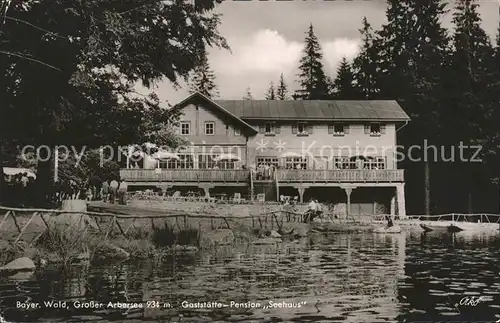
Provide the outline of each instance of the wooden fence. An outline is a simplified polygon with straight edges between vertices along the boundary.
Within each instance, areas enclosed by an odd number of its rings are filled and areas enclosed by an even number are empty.
[[[43,232],[52,228],[51,222],[61,214],[74,216],[72,223],[80,224],[87,217],[93,220],[86,228],[93,227],[95,233],[103,235],[106,241],[114,230],[127,239],[131,238],[130,234],[137,226],[139,221],[143,222],[142,228],[144,228],[144,221],[148,222],[148,230],[155,229],[155,220],[162,220],[162,223],[168,226],[173,230],[179,231],[193,229],[216,230],[222,228],[232,229],[234,225],[245,224],[253,228],[274,229],[282,229],[285,222],[302,222],[304,214],[279,210],[264,212],[258,215],[240,216],[226,216],[192,212],[168,211],[161,215],[142,214],[130,215],[101,212],[83,212],[52,209],[31,209],[0,207],[0,213],[5,212],[0,223],[0,235],[3,239],[7,236],[5,227],[11,219],[14,228],[6,228],[9,234],[14,229],[14,244],[22,239],[23,235],[36,233],[36,237],[31,241],[31,245],[39,239]],[[27,229],[37,223],[43,223],[41,230],[31,231]],[[197,225],[193,227],[193,218]],[[202,229],[202,222],[206,222]]]
[[[163,214],[144,214],[130,215],[100,212],[84,212],[49,209],[31,209],[0,207],[0,213],[5,212],[0,221],[0,234],[3,239],[13,233],[14,243],[19,242],[23,236],[29,233],[36,235],[31,244],[37,241],[45,230],[50,230],[53,226],[49,223],[58,216],[62,214],[78,217],[78,223],[85,221],[86,217],[92,219],[93,228],[96,233],[104,236],[105,241],[114,230],[127,239],[131,239],[133,230],[137,228],[138,222],[147,222],[148,230],[155,229],[155,220],[162,220],[163,224],[174,230],[180,231],[192,229],[205,230],[216,230],[224,227],[232,229],[239,224],[254,228],[271,229],[283,229],[284,223],[303,223],[305,214],[292,211],[282,210],[267,211],[257,215],[240,216],[230,215],[217,215],[198,212],[167,211]],[[421,220],[462,222],[500,224],[500,214],[465,214],[449,213],[451,214],[434,215],[408,216],[397,221],[401,224],[417,224]],[[325,217],[336,223],[351,224],[377,224],[385,221],[387,215],[375,215],[358,218],[354,216],[347,218],[342,218],[328,213]],[[29,231],[29,227],[35,224],[38,218],[42,226],[41,230]],[[10,218],[14,228],[3,229],[9,222]]]

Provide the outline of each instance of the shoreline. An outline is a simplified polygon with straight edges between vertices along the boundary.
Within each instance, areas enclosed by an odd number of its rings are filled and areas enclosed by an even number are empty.
[[[38,263],[42,260],[65,265],[70,265],[76,262],[91,262],[101,259],[122,261],[129,259],[159,258],[178,253],[191,253],[224,245],[245,244],[273,244],[288,240],[306,238],[312,234],[341,233],[374,233],[374,229],[385,225],[385,221],[376,221],[372,219],[368,221],[343,219],[316,221],[312,223],[301,223],[300,218],[290,219],[301,214],[277,212],[283,209],[277,204],[217,204],[184,201],[180,202],[131,200],[128,205],[121,205],[98,202],[88,202],[88,208],[106,213],[58,210],[56,216],[44,217],[43,214],[16,211],[10,218],[7,213],[0,223],[0,276],[2,266],[15,259],[26,257]],[[410,220],[395,220],[394,224],[402,226],[403,231],[423,231],[419,224],[430,223],[445,226],[445,222]],[[468,227],[476,227],[476,223],[468,223]],[[468,229],[466,233],[474,233],[475,230]],[[87,222],[82,228],[83,219]],[[307,206],[298,206],[304,210]],[[481,228],[487,224],[480,224]]]

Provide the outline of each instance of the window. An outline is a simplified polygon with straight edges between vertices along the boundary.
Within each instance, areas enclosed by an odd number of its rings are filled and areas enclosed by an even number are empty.
[[[216,156],[199,154],[201,155],[198,155],[198,165],[199,169],[211,169],[215,167],[216,163],[214,160]]]
[[[279,165],[278,158],[274,157],[257,157],[256,160],[256,165],[263,164],[267,164],[272,165],[276,167]]]
[[[336,123],[328,125],[328,134],[332,134],[335,136],[344,136],[344,135],[349,133],[349,125],[347,124],[339,123]]]
[[[274,123],[269,122],[264,125],[264,134],[267,136],[274,136],[276,133],[276,129]]]
[[[302,123],[297,123],[297,125],[292,125],[292,132],[293,134],[297,134],[297,136],[307,136],[312,133],[312,126],[308,126],[307,123],[301,122]]]
[[[214,135],[215,133],[215,123],[213,122],[205,122],[205,135]]]
[[[344,135],[344,125],[342,124],[335,124],[334,127],[334,135],[340,136]]]
[[[235,127],[234,130],[234,135],[236,136],[240,136],[241,134],[240,129]]]
[[[220,169],[236,169],[236,163],[235,161],[231,161],[225,160],[226,161],[221,161],[217,163],[216,162],[216,166]]]
[[[361,157],[338,157],[334,158],[334,169],[385,169],[386,167],[385,157],[365,157],[359,156]]]
[[[181,129],[181,135],[190,135],[190,122],[182,122],[180,123]]]
[[[215,159],[218,155],[205,155],[201,154],[199,155],[198,156],[198,165],[199,169],[235,169],[236,167],[236,162],[234,161],[222,161],[216,162]]]
[[[334,160],[334,169],[347,169],[351,168],[351,164],[349,158],[347,157],[335,157]]]
[[[194,167],[194,160],[193,155],[189,154],[178,154],[179,158],[179,160],[172,159],[164,160],[160,160],[159,162],[159,166],[160,168],[171,169],[193,169]]]
[[[365,163],[365,168],[372,169],[383,169],[387,168],[385,166],[386,162],[385,161],[385,157],[370,157]]]
[[[381,128],[380,124],[376,123],[372,123],[371,125],[370,123],[370,135],[373,136],[380,136],[381,134]]]
[[[308,164],[307,162],[307,158],[303,157],[294,157],[290,158],[286,158],[285,161],[285,168],[288,169],[307,169]]]

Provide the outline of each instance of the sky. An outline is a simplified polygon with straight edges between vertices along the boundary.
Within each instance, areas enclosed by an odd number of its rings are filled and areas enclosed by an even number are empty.
[[[276,84],[282,72],[290,89],[297,88],[298,61],[301,57],[305,35],[310,23],[314,26],[315,32],[319,39],[323,50],[325,70],[328,75],[334,77],[339,63],[344,56],[351,61],[359,51],[361,20],[365,15],[374,29],[378,29],[385,21],[386,3],[382,0],[365,1],[361,0],[347,1],[303,1],[277,2],[273,1],[263,2],[254,0],[246,2],[225,1],[215,9],[222,15],[219,31],[228,41],[231,51],[216,49],[209,49],[209,62],[216,75],[216,81],[219,87],[219,99],[242,99],[249,87],[255,99],[263,99],[271,80]],[[500,2],[495,0],[480,0],[479,11],[483,20],[483,28],[494,39],[498,24],[498,9]],[[159,83],[153,90],[161,99],[174,105],[189,96],[187,86],[181,83],[181,89],[175,89],[169,81]],[[451,12],[443,20],[443,25],[452,29]]]

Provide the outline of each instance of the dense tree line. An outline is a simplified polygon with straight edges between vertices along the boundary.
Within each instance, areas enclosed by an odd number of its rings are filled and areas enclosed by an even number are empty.
[[[306,34],[304,50],[299,67],[299,90],[294,93],[294,99],[385,100],[396,100],[413,120],[398,132],[398,141],[406,150],[413,145],[426,146],[434,145],[438,147],[437,156],[431,148],[425,155],[423,148],[418,155],[415,150],[412,155],[422,161],[403,161],[400,166],[405,169],[408,212],[414,214],[452,212],[498,212],[500,165],[499,151],[500,127],[500,35],[493,44],[482,28],[477,1],[471,0],[458,1],[453,8],[448,8],[443,0],[387,0],[387,22],[378,30],[374,30],[365,17],[362,21],[361,32],[361,50],[351,63],[343,59],[332,82],[323,69],[320,43],[311,24]],[[450,31],[441,25],[442,18],[448,9],[453,10],[453,27]],[[482,147],[480,154],[475,156],[476,148],[463,149],[463,161],[460,155],[460,146]]]
[[[105,145],[123,145],[148,142],[154,142],[160,145],[177,143],[170,127],[176,123],[176,116],[154,95],[144,96],[134,92],[137,82],[149,87],[162,80],[169,80],[175,87],[181,79],[187,81],[194,69],[204,65],[208,46],[229,49],[226,41],[218,32],[220,17],[212,12],[217,0],[201,0],[194,3],[179,0],[169,1],[154,1],[139,4],[135,1],[107,0],[86,0],[76,1],[54,0],[1,1],[0,36],[0,127],[0,165],[10,165],[2,161],[6,158],[10,162],[16,158],[9,153],[18,152],[23,145],[72,146],[79,150],[84,146],[90,149]],[[53,159],[37,164],[37,191],[43,200],[44,190],[49,189]],[[0,166],[0,190],[3,186],[3,168]]]

